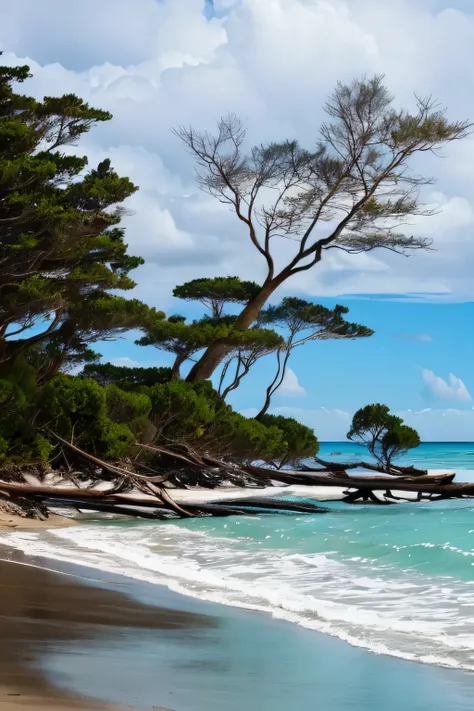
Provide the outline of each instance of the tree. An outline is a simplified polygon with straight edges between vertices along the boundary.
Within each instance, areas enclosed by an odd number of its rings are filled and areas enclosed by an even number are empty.
[[[146,330],[146,335],[135,342],[139,345],[152,345],[157,348],[175,354],[175,360],[172,367],[172,377],[179,377],[181,365],[200,351],[217,341],[225,341],[232,349],[260,346],[265,343],[269,347],[276,347],[281,339],[272,330],[254,328],[244,332],[235,328],[234,317],[208,317],[188,323],[185,322],[184,317],[173,316],[164,321],[159,320]]]
[[[173,292],[173,296],[189,301],[200,301],[205,307],[209,309],[212,317],[222,317],[225,303],[245,304],[260,291],[259,285],[254,282],[241,280],[237,277],[216,277],[214,278],[202,278],[196,279],[176,287]]]
[[[143,329],[150,323],[165,318],[164,314],[136,299],[129,299],[111,295],[97,290],[88,295],[84,295],[73,303],[64,311],[62,321],[58,328],[44,339],[37,356],[33,356],[38,366],[38,378],[40,383],[49,380],[61,370],[67,370],[83,363],[94,362],[100,358],[100,354],[93,351],[89,346],[99,341],[115,340],[120,335],[132,329]]]
[[[24,82],[30,75],[28,66],[12,68],[0,67],[0,365],[4,372],[20,354],[38,344],[53,343],[57,354],[70,352],[70,340],[78,322],[88,321],[87,330],[102,331],[92,323],[91,300],[95,303],[93,311],[100,320],[105,312],[98,304],[108,301],[106,310],[119,330],[128,325],[131,309],[139,309],[136,300],[129,306],[107,293],[111,289],[128,290],[136,285],[127,274],[144,260],[128,255],[123,230],[117,226],[124,212],[121,203],[138,189],[130,180],[116,175],[107,158],[87,173],[87,158],[66,154],[63,147],[73,145],[96,124],[111,119],[110,113],[89,107],[82,99],[70,94],[59,97],[45,97],[42,102],[17,93],[13,89],[14,82]],[[114,328],[107,328],[110,337]]]
[[[85,366],[81,374],[82,378],[90,378],[98,382],[100,385],[105,386],[114,384],[125,390],[138,390],[142,387],[150,387],[157,384],[163,384],[169,382],[171,378],[171,368],[165,367],[137,367],[117,366],[110,363],[93,363]]]
[[[362,325],[345,321],[343,315],[348,313],[349,309],[343,306],[337,305],[333,310],[295,297],[285,297],[278,306],[270,306],[259,313],[259,322],[263,325],[270,325],[284,330],[287,335],[285,342],[277,349],[277,369],[273,379],[267,388],[265,402],[256,419],[260,419],[267,412],[273,395],[281,386],[284,380],[291,354],[294,349],[311,341],[339,338],[344,339],[353,339],[372,336],[374,332],[370,329]]]
[[[330,122],[322,124],[319,142],[313,150],[303,149],[295,139],[256,146],[247,154],[244,147],[246,133],[241,121],[232,115],[219,121],[217,133],[201,132],[182,126],[174,132],[183,141],[196,161],[200,186],[219,201],[230,206],[265,264],[266,275],[259,292],[250,298],[236,320],[236,329],[247,330],[269,298],[280,285],[300,272],[314,268],[330,250],[340,250],[352,255],[381,248],[404,254],[430,247],[430,240],[402,232],[410,216],[433,214],[419,202],[419,189],[433,181],[417,175],[410,167],[411,160],[425,151],[435,153],[441,146],[466,136],[472,126],[466,121],[451,122],[432,99],[417,98],[415,113],[393,107],[393,98],[383,84],[383,77],[376,76],[347,84],[339,83],[325,107]],[[187,375],[189,381],[209,378],[230,349],[226,342],[214,342]],[[281,237],[295,244],[295,251],[286,264],[277,269],[275,241]]]
[[[313,430],[294,419],[282,416],[277,416],[269,414],[265,414],[258,420],[267,427],[275,426],[282,431],[285,441],[285,451],[278,464],[279,469],[285,466],[290,465],[295,466],[305,459],[312,458],[316,456],[319,450],[319,442]]]
[[[390,473],[391,461],[396,457],[405,454],[409,449],[418,447],[420,443],[418,432],[404,424],[402,419],[391,414],[389,409],[386,405],[378,404],[372,404],[359,409],[354,415],[347,438],[366,447],[371,455]]]
[[[204,321],[195,321],[186,324],[185,317],[174,315],[165,320],[158,320],[149,327],[143,337],[135,342],[139,345],[145,346],[152,345],[161,350],[174,354],[175,359],[171,369],[173,379],[180,376],[180,369],[182,364],[196,353],[209,345],[215,337],[227,337],[229,333],[229,327],[225,323],[217,325],[211,322]]]
[[[228,394],[239,387],[242,380],[249,372],[252,367],[259,359],[280,349],[284,346],[283,338],[275,332],[268,330],[253,328],[249,332],[255,334],[255,340],[245,347],[238,347],[235,352],[231,351],[221,371],[218,392],[225,401]],[[224,382],[230,366],[235,361],[236,363],[233,379],[224,389]],[[257,334],[261,331],[262,337],[258,339]]]
[[[400,422],[394,422],[384,435],[381,442],[382,458],[388,471],[391,469],[391,463],[394,458],[401,456],[407,453],[410,449],[418,447],[421,443],[419,435],[415,429],[403,424]]]

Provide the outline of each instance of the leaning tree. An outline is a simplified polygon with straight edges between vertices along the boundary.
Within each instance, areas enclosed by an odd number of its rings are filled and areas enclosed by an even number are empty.
[[[285,336],[284,344],[276,350],[277,364],[275,375],[266,390],[265,403],[257,416],[258,420],[267,412],[270,406],[272,397],[281,386],[285,378],[290,357],[294,349],[312,341],[335,339],[354,339],[371,336],[374,332],[369,328],[359,324],[346,321],[343,315],[348,313],[349,308],[339,305],[332,309],[295,297],[285,297],[279,305],[267,307],[259,313],[259,322],[263,325],[270,325],[284,332]]]
[[[145,335],[135,342],[143,346],[153,345],[158,349],[174,354],[175,359],[171,369],[172,377],[176,378],[180,377],[180,369],[185,362],[216,341],[225,340],[231,350],[236,350],[252,348],[265,348],[269,351],[274,350],[281,345],[282,338],[270,329],[256,327],[243,331],[235,328],[233,317],[207,317],[187,323],[184,316],[172,316],[165,320],[160,318],[148,324],[144,329]]]
[[[377,76],[345,84],[340,82],[324,107],[330,119],[321,126],[319,140],[315,147],[306,150],[295,139],[259,145],[246,152],[245,145],[246,132],[240,120],[233,115],[220,119],[216,134],[182,126],[174,131],[183,140],[196,162],[199,185],[233,211],[265,264],[266,273],[259,291],[249,299],[236,320],[236,327],[244,331],[252,325],[267,301],[279,286],[299,273],[315,268],[330,250],[338,250],[351,254],[358,254],[381,248],[407,255],[414,250],[429,249],[431,240],[404,232],[404,227],[411,217],[432,214],[419,200],[419,190],[434,181],[418,175],[411,167],[412,159],[426,152],[436,153],[439,147],[468,135],[471,125],[465,121],[449,122],[444,111],[430,98],[417,98],[415,112],[393,107],[393,98],[383,84],[383,77]],[[189,381],[209,378],[231,348],[224,338],[211,344],[188,374]],[[277,240],[282,238],[295,245],[293,253],[283,265],[277,263]]]

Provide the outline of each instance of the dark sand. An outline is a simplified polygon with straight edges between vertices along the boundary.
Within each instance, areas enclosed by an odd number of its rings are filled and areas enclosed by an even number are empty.
[[[49,709],[53,711],[65,711],[69,709],[98,710],[119,709],[93,700],[75,698],[49,684],[37,670],[44,655],[64,648],[65,643],[71,645],[118,634],[125,629],[167,630],[200,627],[206,624],[205,616],[155,607],[137,602],[121,592],[82,583],[77,577],[53,572],[15,562],[0,562],[0,711],[19,711],[37,709]]]

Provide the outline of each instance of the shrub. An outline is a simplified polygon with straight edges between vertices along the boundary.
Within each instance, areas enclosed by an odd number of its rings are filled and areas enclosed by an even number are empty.
[[[131,450],[136,439],[128,425],[122,422],[114,422],[109,416],[107,406],[107,391],[94,381],[62,374],[57,376],[44,387],[41,398],[42,417],[49,425],[52,430],[66,439],[74,441],[78,446],[106,457],[115,458],[126,456]]]
[[[268,427],[275,426],[283,433],[285,444],[285,451],[279,462],[280,467],[291,464],[293,467],[305,459],[315,457],[319,450],[319,442],[313,430],[293,418],[267,414],[258,419],[263,424]]]
[[[80,377],[86,378],[90,378],[96,381],[101,385],[105,386],[113,384],[117,385],[122,390],[135,390],[141,387],[150,387],[156,384],[165,383],[171,379],[171,368],[165,367],[157,367],[143,368],[141,367],[131,368],[124,366],[116,366],[110,363],[86,364]]]

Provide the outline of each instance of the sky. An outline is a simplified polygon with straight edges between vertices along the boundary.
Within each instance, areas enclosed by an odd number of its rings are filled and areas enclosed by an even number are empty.
[[[322,106],[337,82],[382,72],[397,106],[414,107],[414,94],[437,97],[452,119],[474,119],[474,8],[471,0],[255,0],[82,0],[79,6],[59,0],[0,0],[0,46],[5,64],[29,63],[35,76],[23,90],[37,97],[74,92],[96,106],[113,112],[113,120],[92,130],[75,150],[88,156],[91,166],[108,155],[119,174],[128,175],[141,189],[127,201],[130,214],[124,219],[130,253],[143,256],[147,263],[133,273],[138,287],[130,294],[170,313],[200,314],[172,298],[172,287],[198,276],[234,275],[259,281],[265,272],[241,225],[227,208],[201,192],[195,182],[192,161],[170,129],[182,124],[212,130],[219,117],[233,111],[243,119],[253,144],[296,137],[303,145],[314,146],[323,117]],[[369,402],[383,402],[418,430],[424,440],[474,441],[474,374],[472,363],[474,340],[474,140],[473,136],[444,149],[441,157],[425,157],[415,168],[437,180],[422,197],[437,213],[430,218],[417,218],[410,230],[434,240],[435,251],[405,258],[380,250],[358,256],[331,254],[323,264],[291,281],[275,295],[274,303],[289,293],[330,306],[340,303],[350,307],[348,318],[373,328],[375,336],[357,341],[313,343],[294,352],[285,384],[274,399],[271,411],[295,417],[313,427],[321,440],[343,440],[354,411]],[[104,359],[119,364],[160,365],[170,363],[164,353],[134,345],[135,333],[126,338],[99,346]],[[229,401],[244,414],[256,413],[275,364],[271,357],[260,362]]]

